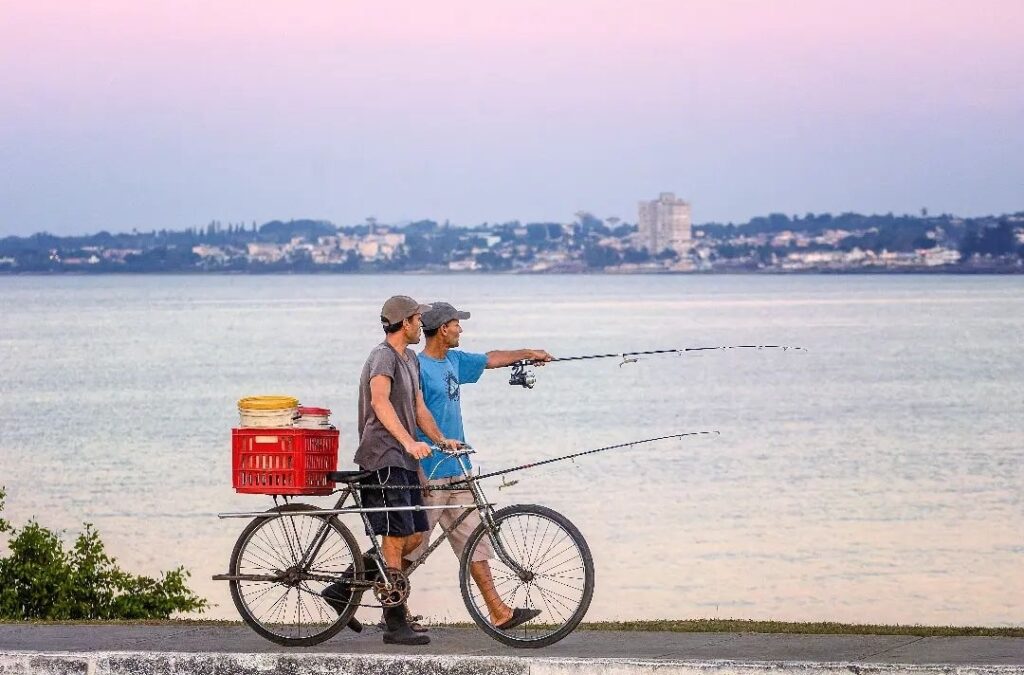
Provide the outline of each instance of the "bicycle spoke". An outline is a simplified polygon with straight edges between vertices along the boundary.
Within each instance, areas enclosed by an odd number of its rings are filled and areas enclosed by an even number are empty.
[[[577,587],[558,580],[549,578],[545,576],[544,579],[547,579],[566,588],[566,589],[580,592],[584,591],[582,587]]]
[[[515,549],[515,555],[513,556],[516,562],[521,563],[525,562],[526,558],[525,553],[525,538],[521,543],[520,538],[525,535],[522,525],[521,520],[518,519],[513,522],[503,524],[502,531],[508,534],[511,541]]]
[[[547,597],[567,608],[571,610],[575,609],[576,599],[548,588],[546,589],[538,583],[533,583],[532,587],[537,589],[539,593]]]
[[[546,610],[549,615],[554,613],[551,609],[550,605],[548,603],[546,598],[543,593],[540,593],[542,603],[544,604]],[[559,618],[564,622],[564,615],[563,617],[559,611]]]
[[[543,569],[539,570],[533,570],[535,574],[546,575],[557,571],[565,565],[571,564],[579,560],[578,556],[574,551],[571,554],[561,559],[547,563]]]
[[[296,552],[287,527],[283,522],[284,518],[279,518],[271,521],[271,528],[274,532],[278,541],[284,542],[280,549],[290,556],[288,560],[293,563],[297,558]]]
[[[247,555],[251,552],[246,550],[246,560],[251,561],[253,557],[261,566],[257,566],[253,563],[251,563],[257,570],[278,571],[286,569],[289,565],[272,551],[268,551],[261,543],[255,543],[250,547],[254,550],[251,551],[252,555]],[[272,559],[277,558],[277,565],[273,564]],[[266,557],[256,556],[257,552]],[[249,569],[248,565],[245,569]]]
[[[568,539],[570,547],[575,551],[575,544],[568,535],[563,533],[562,538],[553,537],[551,542],[538,558],[538,561],[546,560],[553,549],[560,545]]]
[[[268,612],[270,617],[276,616],[278,612],[284,613],[287,607],[287,603],[282,603],[287,597],[289,589],[285,586],[284,593],[269,607]]]
[[[289,566],[287,558],[282,553],[282,547],[278,541],[272,541],[260,531],[259,537],[254,537],[251,546],[256,547],[263,555],[267,557],[268,562],[274,559],[279,564],[277,569],[285,569]]]
[[[530,569],[533,569],[535,561],[537,561],[542,554],[541,552],[549,530],[551,525],[551,521],[543,521],[544,530],[535,538],[536,542],[536,548],[531,547]]]
[[[272,591],[280,590],[279,585],[275,584],[260,590],[256,593],[250,595],[246,593],[247,604],[254,606],[265,605],[265,602],[270,595]]]
[[[280,528],[279,519],[268,521],[267,527],[261,529],[265,529],[268,537],[273,536],[274,541],[271,547],[280,552],[281,558],[284,563],[285,568],[290,566],[289,560],[294,560],[294,552],[291,559],[285,557],[290,550],[287,541],[282,538],[284,531]]]
[[[318,593],[301,584],[297,588],[302,592],[311,596],[310,604],[315,607],[319,615],[320,623],[330,623],[330,615],[325,613],[324,608],[326,603],[321,593]]]

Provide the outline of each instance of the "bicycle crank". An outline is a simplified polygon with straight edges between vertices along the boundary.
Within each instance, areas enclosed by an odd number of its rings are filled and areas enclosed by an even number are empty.
[[[386,567],[387,580],[383,580],[379,578],[374,582],[373,587],[374,596],[383,607],[392,607],[404,604],[408,597],[411,589],[408,577],[403,571],[394,568]]]

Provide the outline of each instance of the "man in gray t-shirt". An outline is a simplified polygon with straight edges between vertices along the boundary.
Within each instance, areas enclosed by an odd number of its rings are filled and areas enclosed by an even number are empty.
[[[418,460],[431,454],[430,446],[415,439],[417,426],[435,445],[457,448],[459,442],[445,439],[425,404],[419,384],[419,363],[416,355],[408,346],[421,340],[421,313],[431,308],[405,296],[394,296],[386,301],[380,313],[386,339],[371,351],[360,376],[358,423],[359,443],[354,459],[361,469],[374,472],[364,482],[369,486],[360,490],[363,506],[369,508],[422,506],[422,492],[407,486],[419,486]],[[405,565],[404,556],[418,547],[427,528],[425,512],[410,510],[367,513],[372,533],[381,537],[381,550],[386,566],[401,570]],[[406,606],[385,607],[384,617],[386,626],[382,641],[391,644],[428,644],[430,637],[413,631],[408,624]]]

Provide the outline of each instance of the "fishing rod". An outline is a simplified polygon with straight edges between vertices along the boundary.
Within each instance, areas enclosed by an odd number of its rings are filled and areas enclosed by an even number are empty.
[[[465,480],[455,481],[447,485],[430,486],[429,490],[448,491],[456,491],[465,490],[468,480],[476,481],[497,476],[503,476],[510,473],[600,452],[671,439],[676,439],[694,436],[719,436],[720,432],[716,430],[679,433],[632,441],[578,452],[474,476]],[[476,452],[469,444],[461,443],[457,449],[452,450],[436,445],[430,445],[431,451],[437,451],[456,461],[466,470],[461,458]],[[358,487],[362,489],[390,489],[421,490],[425,488],[422,484],[394,485],[359,483]],[[503,478],[501,489],[515,485],[518,481],[507,481]],[[233,514],[232,517],[244,515],[248,517],[258,517],[265,514],[253,513],[255,514]],[[332,474],[337,473],[342,474],[346,472],[330,472],[327,480],[334,481]],[[454,508],[452,507],[420,507],[419,510],[435,508]],[[373,472],[366,472],[367,476]]]
[[[554,358],[548,361],[523,360],[511,364],[512,371],[509,381],[510,386],[520,386],[531,390],[536,383],[536,375],[527,368],[542,363],[547,363],[578,361],[612,358],[620,358],[619,367],[631,363],[635,363],[643,356],[674,354],[683,355],[689,353],[709,352],[735,350],[754,350],[759,351],[768,349],[806,352],[805,348],[797,346],[781,345],[743,345],[712,346],[640,351],[599,354]]]
[[[491,472],[476,476],[474,480],[480,480],[492,477],[501,476],[517,471],[523,470],[600,452],[659,441],[694,436],[717,436],[721,434],[718,430],[712,431],[701,431],[680,433],[627,442],[579,452]],[[503,487],[510,487],[513,483],[503,483]]]

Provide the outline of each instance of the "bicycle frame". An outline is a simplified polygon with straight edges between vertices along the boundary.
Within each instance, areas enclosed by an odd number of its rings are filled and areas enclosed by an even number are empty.
[[[406,572],[408,576],[426,560],[429,555],[444,541],[450,537],[451,531],[455,530],[470,514],[474,510],[479,511],[482,522],[487,530],[492,547],[499,559],[525,581],[529,580],[533,575],[521,567],[507,551],[498,535],[498,528],[493,519],[493,504],[488,501],[477,477],[473,476],[471,468],[464,463],[464,457],[472,451],[456,451],[447,453],[456,459],[463,474],[463,480],[452,484],[456,486],[465,483],[474,497],[474,506],[463,505],[464,511],[455,521],[449,531],[442,528],[443,534],[436,540],[415,560],[411,562]],[[363,515],[364,522],[370,532],[368,519]],[[375,547],[377,538],[373,537]],[[378,557],[382,553],[377,549]]]
[[[364,507],[358,486],[350,484],[338,491],[340,495],[332,509],[320,509],[307,511],[220,513],[218,518],[289,518],[302,515],[321,517],[358,513],[371,540],[376,555],[374,560],[386,589],[391,590],[391,583],[385,571],[384,559],[379,536],[371,534],[372,528],[367,514],[377,512],[459,509],[463,510],[453,525],[453,530],[464,521],[474,510],[478,511],[496,555],[525,582],[533,578],[533,574],[523,569],[507,551],[499,536],[498,528],[493,519],[493,504],[488,501],[479,482],[463,459],[473,450],[465,449],[446,453],[457,460],[464,479],[453,484],[446,489],[465,484],[473,496],[474,503],[448,506],[369,507]],[[325,519],[299,560],[300,569],[317,556],[327,537],[328,524]],[[442,527],[443,534],[430,544],[418,558],[411,562],[406,570],[406,576],[410,575],[450,536],[451,530],[446,530]],[[226,575],[215,575],[216,580],[275,580],[251,578],[255,575]],[[325,581],[338,581],[332,577],[309,575],[310,579]],[[355,586],[367,588],[373,585],[367,582],[348,582]],[[354,507],[344,507],[350,495],[353,499]],[[288,497],[283,497],[284,503],[288,503]]]

